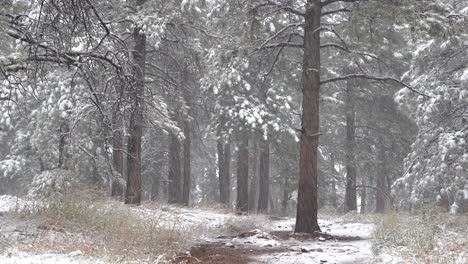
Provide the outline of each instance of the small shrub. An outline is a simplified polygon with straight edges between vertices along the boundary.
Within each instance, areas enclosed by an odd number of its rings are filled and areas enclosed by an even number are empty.
[[[226,233],[234,235],[256,229],[259,229],[263,231],[269,231],[271,224],[270,220],[264,215],[248,215],[244,216],[231,216],[226,219],[223,225],[225,229]]]
[[[371,216],[370,218],[368,214],[362,214],[356,211],[351,211],[347,213],[339,217],[338,216],[338,221],[339,221],[343,223],[371,223],[372,221]]]
[[[109,257],[114,260],[129,259],[155,259],[161,256],[171,257],[182,250],[187,248],[194,239],[192,235],[194,231],[185,227],[179,223],[177,219],[163,219],[154,214],[150,216],[144,216],[136,210],[132,210],[127,206],[115,201],[103,199],[103,193],[87,192],[83,193],[66,194],[45,200],[46,205],[35,211],[30,210],[19,212],[22,217],[39,217],[44,219],[48,225],[78,233],[85,238],[80,241],[71,242],[56,241],[52,248],[62,252],[69,252],[80,250],[90,256]],[[42,243],[38,241],[39,247],[44,244],[50,247],[50,243]]]
[[[78,185],[77,176],[72,172],[67,170],[61,169],[50,170],[44,171],[33,178],[28,194],[29,197],[34,198],[46,198],[55,196],[63,194],[71,190]]]
[[[452,223],[466,220],[455,220],[446,213],[440,213],[434,208],[426,208],[416,215],[404,214],[398,214],[394,212],[376,216],[374,220],[375,226],[373,233],[372,247],[375,254],[387,251],[392,254],[397,254],[406,259],[412,263],[455,263],[456,259],[468,244],[467,234],[461,233],[451,227]]]
[[[376,217],[375,223],[375,227],[372,234],[373,238],[373,243],[372,248],[374,253],[377,254],[379,253],[381,249],[387,246],[394,247],[398,247],[404,245],[410,242],[405,240],[404,229],[400,218],[394,211],[389,213]]]
[[[329,206],[324,206],[318,210],[318,215],[319,219],[330,220],[338,218],[341,214],[337,208]]]

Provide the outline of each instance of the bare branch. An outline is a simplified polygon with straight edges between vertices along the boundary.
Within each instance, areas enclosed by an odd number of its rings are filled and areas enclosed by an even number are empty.
[[[267,42],[268,43],[279,36],[282,33],[288,29],[294,27],[298,27],[304,25],[303,23],[292,23],[287,25],[282,28],[272,36],[264,41],[261,45],[259,49],[261,49],[266,46]]]
[[[322,2],[321,1],[321,6],[322,8],[331,4],[338,2],[357,2],[360,0],[326,0]]]
[[[269,0],[268,0],[265,2],[253,8],[255,9],[260,8],[266,6],[273,6],[278,7],[278,8],[271,12],[270,13],[270,14],[276,12],[281,11],[283,10],[294,14],[299,16],[304,17],[305,15],[305,13],[290,6],[279,3],[275,1]]]
[[[269,70],[264,76],[264,81],[263,81],[264,83],[269,75],[270,75],[279,59],[284,49],[284,47],[281,47],[277,53],[273,62]],[[291,40],[292,36],[291,35],[288,39],[288,43]]]
[[[264,49],[280,48],[283,47],[298,48],[303,49],[303,44],[298,43],[282,42],[281,43],[277,43],[263,46],[262,48],[257,48],[256,51]]]
[[[347,8],[341,8],[339,9],[327,11],[321,13],[321,16],[325,16],[334,14],[342,12],[349,12],[353,11]]]
[[[357,185],[354,187],[359,188],[367,188],[372,189],[378,192],[379,192],[385,196],[389,201],[391,198],[385,191],[379,188],[374,186],[364,185]]]
[[[328,79],[320,82],[320,85],[322,85],[334,82],[341,81],[358,78],[379,81],[390,81],[398,84],[402,86],[419,95],[426,96],[424,97],[429,97],[429,95],[423,93],[417,90],[411,86],[407,84],[402,81],[392,77],[381,77],[364,74],[348,74],[350,75],[341,76],[333,78]]]
[[[362,52],[356,51],[351,50],[344,46],[334,43],[327,43],[322,45],[321,44],[320,48],[334,48],[350,53],[368,57],[378,60],[382,62],[380,58],[374,54]]]
[[[1,66],[0,67],[0,71],[5,73],[10,72],[17,72],[21,70],[25,70],[28,68],[25,65],[21,64],[9,64],[11,65]]]
[[[225,39],[226,37],[227,36],[222,36],[211,33],[206,29],[199,25],[194,24],[196,23],[190,22],[186,22],[188,23],[182,23],[181,25],[187,24],[188,25],[194,29],[195,29],[207,36],[216,39]]]
[[[98,20],[99,22],[106,32],[106,36],[108,36],[110,35],[110,31],[106,24],[103,20],[99,14],[99,13],[94,6],[90,1],[91,0],[86,0],[86,1],[92,10],[94,14]]]
[[[20,31],[18,32],[14,32],[11,30],[7,31],[7,33],[10,37],[40,48],[52,53],[50,55],[34,56],[27,58],[31,60],[42,61],[47,61],[51,62],[64,63],[70,65],[80,62],[78,57],[87,57],[91,59],[104,61],[108,63],[114,67],[119,73],[122,72],[122,67],[120,66],[110,58],[105,55],[102,55],[91,52],[75,52],[71,51],[65,52],[61,52],[52,47],[46,45],[38,42]]]

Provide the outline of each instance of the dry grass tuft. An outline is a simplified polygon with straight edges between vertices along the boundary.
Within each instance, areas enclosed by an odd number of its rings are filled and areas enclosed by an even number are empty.
[[[468,248],[468,231],[466,228],[468,221],[468,216],[452,216],[429,208],[416,215],[392,212],[374,217],[375,228],[373,232],[373,249],[375,253],[386,252],[399,255],[411,263],[458,263],[457,260]]]
[[[101,198],[103,194],[90,192],[69,194],[47,200],[41,208],[18,210],[16,215],[25,218],[43,219],[43,224],[37,228],[51,232],[43,232],[40,238],[35,241],[34,246],[37,250],[62,253],[78,252],[87,256],[105,257],[111,262],[126,260],[143,260],[152,262],[158,258],[161,264],[164,259],[169,260],[177,253],[189,247],[193,240],[194,230],[178,223],[178,219],[160,218],[157,214],[153,214],[149,217],[141,214],[118,202]]]
[[[249,231],[256,229],[259,229],[266,232],[270,231],[271,227],[271,222],[266,215],[254,214],[253,215],[237,216],[233,215],[225,219],[223,226],[225,230],[223,233],[231,235],[237,235],[237,234]]]

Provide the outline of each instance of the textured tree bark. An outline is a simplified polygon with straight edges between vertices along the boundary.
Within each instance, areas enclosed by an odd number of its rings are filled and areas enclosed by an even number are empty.
[[[304,32],[304,50],[303,73],[303,84],[302,125],[300,147],[300,168],[297,209],[295,232],[313,233],[320,230],[317,219],[317,199],[318,185],[317,187],[318,159],[319,125],[319,105],[320,83],[320,28],[321,6],[320,0],[307,0],[306,6]]]
[[[231,160],[231,144],[229,140],[224,146],[224,160],[223,158],[224,163],[223,170],[224,170],[223,177],[223,200],[225,205],[229,208],[231,207],[231,172],[230,168]]]
[[[144,87],[145,73],[146,51],[146,35],[140,31],[140,28],[135,28],[133,32],[133,38],[135,45],[133,52],[132,50],[133,63],[134,81],[132,86],[131,97],[132,106],[130,118],[128,144],[127,167],[127,185],[125,199],[125,204],[140,204],[141,202],[142,189],[141,166],[141,151],[143,127],[143,109]]]
[[[365,210],[363,211],[371,212],[373,207],[375,204],[375,200],[372,192],[376,190],[375,189],[363,187],[366,193],[365,198],[364,204],[365,202]],[[374,186],[374,180],[375,174],[373,164],[374,163],[370,160],[366,162],[367,171],[366,180],[366,184],[369,186]],[[374,112],[378,112],[376,111],[372,111],[372,106],[367,112],[366,119],[370,126],[376,126],[374,125],[372,120],[376,120],[374,118]],[[366,149],[366,152],[371,154],[375,153],[371,145],[372,144],[368,144],[365,149]],[[370,130],[365,128],[364,133],[364,138],[368,138],[372,135],[370,135]]]
[[[355,147],[356,143],[355,138],[355,113],[354,98],[353,94],[354,92],[353,81],[347,81],[345,100],[346,131],[346,169],[347,173],[346,178],[346,183],[344,211],[347,212],[357,210],[356,174],[355,158]]]
[[[249,193],[249,197],[248,206],[250,212],[254,212],[255,208],[256,209],[258,189],[258,163],[257,165],[259,149],[258,148],[258,140],[256,136],[256,134],[251,142],[252,147],[251,152],[250,162],[249,166],[250,170],[249,177],[250,175]]]
[[[219,193],[220,203],[222,204],[226,204],[225,196],[225,192],[224,173],[225,173],[224,166],[224,146],[222,138],[218,138],[217,143],[217,157],[218,173],[219,189]]]
[[[168,203],[181,203],[182,199],[182,186],[181,163],[181,156],[180,158],[181,146],[180,141],[177,135],[171,132],[171,140],[169,150],[169,173],[168,177],[169,181],[169,186]]]
[[[378,162],[378,171],[376,181],[376,208],[375,212],[378,213],[384,212],[386,208],[385,209],[386,200],[385,202],[386,196],[385,197],[386,184],[386,180],[385,157],[385,152],[383,139],[380,135],[378,141],[378,152],[377,156]]]
[[[125,199],[125,204],[141,204],[141,181],[141,142],[142,130],[141,125],[136,124],[141,122],[140,113],[132,113],[131,117],[129,133],[128,146],[128,150],[127,185]]]
[[[229,138],[226,145],[223,138],[222,128],[225,122],[224,117],[221,117],[220,124],[217,131],[218,140],[217,141],[218,170],[219,188],[219,195],[220,203],[229,209],[231,207],[230,202],[231,191],[230,180],[230,164],[231,160],[230,145]]]
[[[272,198],[274,197],[270,194],[269,198],[269,202],[270,208],[273,212],[274,211],[276,206],[275,201],[276,200]]]
[[[151,199],[152,201],[156,201],[160,196],[160,181],[159,172],[158,175],[154,175],[152,179],[151,186]]]
[[[375,207],[375,203],[376,199],[375,198],[376,192],[375,190],[377,189],[371,189],[370,187],[368,194],[366,205],[368,209],[368,211],[372,211]],[[369,175],[369,186],[374,186],[375,184],[375,174],[377,173],[373,173]]]
[[[331,182],[331,189],[332,193],[331,198],[330,205],[336,208],[337,206],[337,199],[336,180],[336,176],[337,174],[335,168],[335,158],[334,154],[331,154],[330,157],[330,172],[332,177]]]
[[[269,141],[262,138],[260,141],[260,152],[259,185],[258,208],[257,207],[258,213],[267,213],[268,209],[268,198],[270,194],[270,183],[269,174],[270,152],[270,148]]]
[[[219,186],[219,181],[218,177],[216,173],[216,169],[211,167],[211,164],[208,169],[207,178],[209,186],[208,190],[204,192],[203,197],[201,201],[204,202],[211,203],[214,201],[220,202],[219,193],[219,188],[216,184],[217,182]]]
[[[59,142],[58,151],[59,149],[58,163],[57,167],[59,168],[63,168],[64,166],[65,160],[67,155],[66,154],[66,150],[65,148],[67,144],[67,138],[70,132],[70,128],[66,120],[62,120],[62,123],[60,127],[59,134],[60,132],[59,138]]]
[[[249,141],[248,136],[248,132],[244,130],[241,134],[240,138],[238,140],[239,144],[238,148],[237,171],[237,193],[236,212],[239,214],[244,214],[248,212],[248,190],[249,168],[249,151],[248,147]]]
[[[287,208],[288,202],[290,199],[290,195],[288,190],[289,188],[289,182],[288,177],[284,177],[284,179],[282,187],[282,196],[281,207],[282,216],[286,216],[287,214]]]
[[[183,149],[184,149],[183,174],[183,186],[182,203],[186,206],[188,206],[190,201],[191,185],[191,135],[190,122],[186,121],[184,125],[184,136],[185,136]]]
[[[122,118],[120,110],[120,106],[121,105],[117,104],[113,111],[112,116],[112,137],[113,153],[112,151],[113,168],[117,174],[121,175],[114,175],[111,182],[111,197],[122,197],[124,193],[124,189],[122,185],[117,178],[124,178],[123,171],[123,150],[124,144],[123,146],[122,123]]]
[[[361,193],[361,199],[360,212],[361,214],[365,214],[367,209],[366,207],[367,207],[366,201],[367,197],[367,187],[363,187]],[[367,183],[366,179],[367,175],[362,174],[362,186],[366,186],[367,184]],[[370,172],[370,169],[367,170]]]

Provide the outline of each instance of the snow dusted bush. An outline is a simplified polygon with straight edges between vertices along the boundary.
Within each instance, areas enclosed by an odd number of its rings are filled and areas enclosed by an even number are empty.
[[[463,252],[465,253],[461,253],[457,259],[455,263],[456,264],[461,264],[468,263],[468,252]]]
[[[450,213],[455,214],[460,214],[467,213],[468,211],[468,185],[467,183],[464,190],[460,190],[456,193],[454,202],[451,206],[450,209]]]
[[[404,75],[404,79],[408,80],[413,87],[425,94],[417,95],[404,89],[396,94],[395,99],[409,114],[416,123],[419,129],[417,140],[411,145],[412,151],[405,159],[406,173],[393,184],[393,193],[397,207],[412,210],[420,208],[424,205],[438,203],[448,209],[454,202],[457,194],[468,182],[467,176],[468,170],[468,115],[466,111],[468,104],[468,53],[466,49],[466,24],[463,19],[453,18],[449,21],[439,21],[442,33],[414,43],[416,48],[410,70]],[[451,13],[467,15],[468,9],[459,10],[465,6],[456,4],[457,1],[444,1],[440,9],[444,16]]]
[[[446,213],[439,213],[436,207],[423,210],[420,215],[398,214],[394,212],[376,217],[372,243],[374,253],[384,253],[403,258],[406,263],[432,263],[437,264],[454,263],[459,264],[466,263],[466,249],[468,234],[465,227],[468,220],[467,216],[451,216]]]
[[[47,198],[53,196],[62,194],[70,190],[79,183],[76,176],[73,172],[67,170],[61,169],[56,169],[45,171],[35,176],[32,181],[30,190],[27,195],[33,198]]]
[[[267,217],[263,215],[248,215],[246,216],[233,216],[226,219],[223,225],[227,233],[236,235],[240,233],[250,231],[256,229],[262,229],[262,231],[267,231],[270,227],[270,223],[271,223]]]
[[[150,259],[159,259],[151,263],[173,263],[165,260],[170,259],[176,254],[185,250],[194,243],[196,233],[201,227],[188,227],[184,225],[173,215],[166,221],[159,210],[150,215],[142,213],[144,209],[130,208],[118,202],[106,198],[103,192],[91,190],[83,191],[78,190],[66,192],[57,199],[48,199],[48,205],[40,210],[34,211],[35,215],[31,215],[27,212],[29,216],[40,216],[59,226],[69,227],[72,222],[73,232],[78,231],[83,239],[78,239],[72,243],[68,242],[64,245],[57,243],[43,243],[43,240],[37,240],[36,247],[44,247],[49,251],[56,246],[62,250],[66,249],[74,252],[78,250],[93,255],[105,256],[112,260],[110,262],[137,263],[146,263]]]
[[[9,159],[1,160],[0,163],[0,172],[2,172],[0,175],[0,177],[7,177],[11,178],[15,176],[15,174],[19,171],[21,166],[25,163],[24,162],[11,158],[13,159]]]
[[[6,212],[10,211],[14,209],[20,209],[24,207],[25,203],[26,202],[17,197],[8,195],[4,195],[0,196],[0,213]]]

